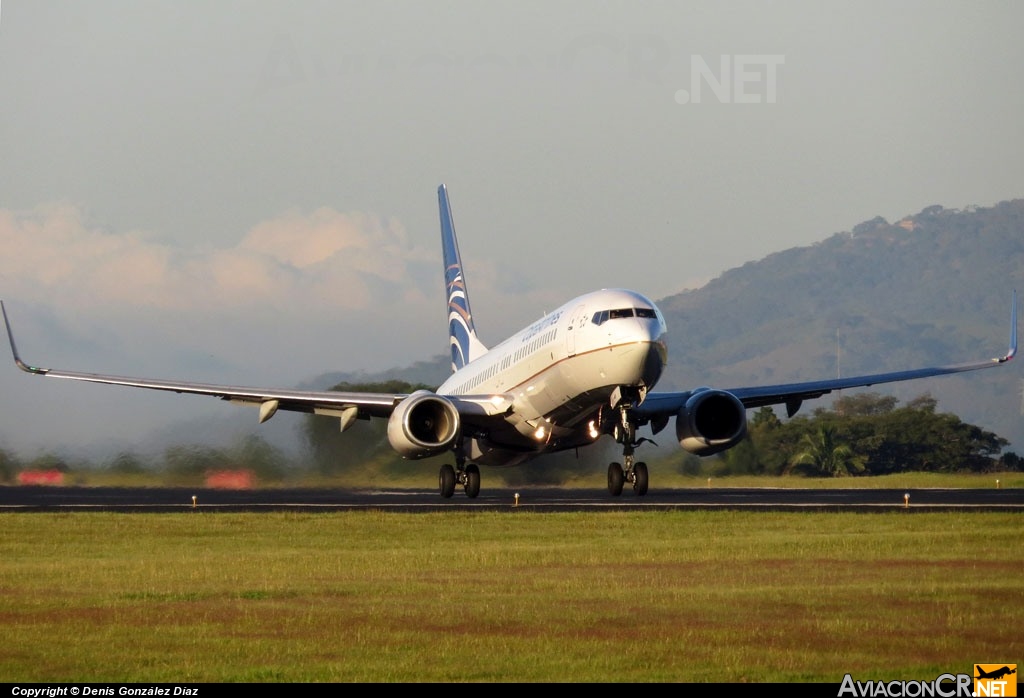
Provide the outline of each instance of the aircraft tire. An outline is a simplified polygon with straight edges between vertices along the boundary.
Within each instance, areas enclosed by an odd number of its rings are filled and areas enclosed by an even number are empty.
[[[454,468],[449,463],[441,466],[439,473],[439,492],[442,498],[452,498],[455,488],[456,480]]]
[[[464,487],[465,492],[468,498],[476,498],[479,494],[481,482],[480,472],[478,466],[474,464],[468,464],[465,469],[466,481]]]
[[[634,480],[633,485],[636,496],[643,496],[647,494],[649,481],[647,464],[643,462],[639,462],[634,465]]]
[[[621,495],[625,481],[624,474],[621,464],[614,462],[608,466],[608,491],[613,496],[617,496]]]

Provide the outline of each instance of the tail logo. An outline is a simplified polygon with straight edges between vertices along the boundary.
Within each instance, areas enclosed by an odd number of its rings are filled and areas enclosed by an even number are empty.
[[[454,264],[447,267],[446,272],[446,279],[448,303],[448,316],[451,354],[453,371],[460,369],[468,363],[470,350],[470,338],[472,321],[460,264]]]

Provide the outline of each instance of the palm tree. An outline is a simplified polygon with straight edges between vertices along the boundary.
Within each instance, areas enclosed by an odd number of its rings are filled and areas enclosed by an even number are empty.
[[[828,424],[820,424],[815,434],[805,433],[800,442],[803,449],[792,457],[784,472],[785,475],[795,469],[807,470],[814,474],[837,477],[865,471],[864,458],[856,453],[846,444],[837,442],[835,426]]]

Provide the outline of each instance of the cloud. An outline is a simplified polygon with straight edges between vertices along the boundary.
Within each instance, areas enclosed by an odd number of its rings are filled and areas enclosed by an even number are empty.
[[[342,214],[323,206],[307,216],[294,211],[274,220],[261,223],[254,227],[240,244],[240,248],[260,253],[295,267],[306,268],[329,260],[340,253],[349,252],[360,255],[380,241],[380,221],[364,214]],[[401,231],[401,227],[396,224],[390,230]]]
[[[311,211],[291,210],[255,224],[229,246],[179,246],[143,231],[111,231],[89,222],[81,209],[70,204],[53,204],[22,211],[0,209],[0,249],[13,251],[0,256],[0,297],[8,301],[26,358],[57,368],[276,387],[293,385],[328,371],[375,371],[410,365],[448,351],[440,249],[412,243],[399,220],[358,212],[341,212],[324,206]],[[556,307],[576,291],[525,284],[516,270],[485,255],[467,261],[477,326],[485,343],[492,344]],[[437,243],[433,234],[423,241]]]
[[[432,256],[421,247],[410,244],[401,223],[362,213],[344,213],[322,207],[310,213],[293,211],[254,226],[236,245],[209,250],[176,248],[137,232],[113,233],[88,225],[77,207],[58,203],[23,212],[0,210],[0,246],[14,252],[0,256],[0,276],[5,293],[68,307],[125,306],[170,310],[236,308],[250,306],[292,308],[308,305],[312,300],[329,309],[366,310],[375,307],[382,294],[408,302],[423,302],[425,293],[414,281],[425,265],[433,264]]]
[[[177,246],[140,231],[109,231],[88,222],[80,207],[53,203],[24,211],[0,210],[0,298],[7,300],[25,357],[58,368],[245,385],[290,387],[330,370],[381,370],[429,358],[446,350],[440,253],[410,243],[401,222],[364,213],[346,213],[323,207],[310,212],[291,211],[254,225],[234,244],[217,247]],[[223,406],[126,391],[115,395],[105,388],[26,378],[9,364],[0,380],[9,407],[0,414],[0,446],[8,439],[20,449],[55,437],[45,429],[55,404],[69,417],[60,429],[60,439],[79,445],[140,432],[197,409],[220,415]]]
[[[400,221],[362,213],[341,212],[325,207],[306,212],[293,210],[255,224],[233,244],[217,247],[179,246],[142,231],[111,231],[89,222],[81,208],[63,202],[21,211],[0,208],[0,298],[8,301],[25,359],[56,368],[245,385],[290,387],[329,371],[375,371],[404,366],[447,352],[441,249],[412,243]],[[61,426],[59,441],[77,446],[145,432],[196,410],[218,416],[225,407],[177,398],[27,378],[9,366],[0,379],[9,407],[0,414],[0,442],[22,449],[57,438],[47,428],[55,404],[69,417]],[[481,331],[492,343],[555,306],[553,289],[515,288],[517,275],[485,255],[473,260],[471,282]],[[423,241],[436,244],[436,234]]]

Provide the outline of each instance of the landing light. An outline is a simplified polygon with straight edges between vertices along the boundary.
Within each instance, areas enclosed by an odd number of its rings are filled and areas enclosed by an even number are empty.
[[[594,420],[590,420],[588,424],[588,432],[591,439],[596,439],[601,435],[597,428]]]
[[[534,434],[534,438],[539,441],[544,441],[546,436],[546,427],[542,425],[536,429]]]

